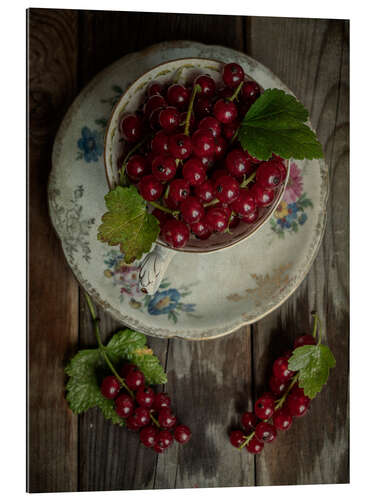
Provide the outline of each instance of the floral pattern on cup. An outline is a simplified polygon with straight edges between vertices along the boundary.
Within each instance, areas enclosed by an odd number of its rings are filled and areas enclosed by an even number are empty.
[[[122,254],[111,249],[106,255],[104,262],[106,266],[104,273],[105,276],[112,279],[114,285],[120,289],[120,303],[127,299],[130,306],[143,312],[152,315],[166,315],[169,320],[177,323],[180,314],[185,314],[191,317],[199,319],[201,316],[195,314],[196,304],[192,303],[185,303],[183,298],[191,294],[191,288],[197,283],[193,283],[179,287],[179,289],[173,288],[167,279],[163,279],[158,291],[152,296],[143,294],[140,289],[138,280],[139,272],[139,266],[130,266],[125,263]]]
[[[300,226],[304,225],[308,218],[306,211],[307,208],[312,208],[313,204],[306,192],[303,192],[303,179],[301,170],[295,163],[291,163],[289,178],[283,199],[278,206],[273,216],[270,220],[270,227],[279,237],[284,238],[286,232],[290,233],[294,233],[298,232]]]
[[[98,161],[103,152],[103,140],[102,133],[100,133],[96,130],[91,130],[86,126],[81,129],[81,137],[78,139],[77,144],[79,151],[77,155],[77,160],[83,159],[89,163]]]

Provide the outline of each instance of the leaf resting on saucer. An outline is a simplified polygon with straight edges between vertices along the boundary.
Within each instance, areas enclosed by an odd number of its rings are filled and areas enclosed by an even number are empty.
[[[273,153],[285,159],[293,158],[298,159],[304,159],[323,158],[322,148],[315,134],[305,123],[308,119],[308,112],[300,102],[293,96],[278,89],[268,89],[260,96],[250,108],[240,126],[238,136],[242,147],[252,156],[260,160],[268,160]]]
[[[120,245],[121,252],[125,255],[125,262],[130,264],[135,260],[141,258],[143,254],[149,251],[153,242],[157,239],[160,229],[158,220],[152,214],[148,213],[145,200],[140,196],[135,186],[125,187],[118,186],[105,196],[106,205],[109,211],[102,216],[102,223],[98,230],[98,239],[103,242],[107,242],[110,246]]]

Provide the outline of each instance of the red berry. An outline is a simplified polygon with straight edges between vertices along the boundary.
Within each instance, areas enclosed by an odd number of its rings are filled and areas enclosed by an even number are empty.
[[[189,238],[190,233],[188,227],[184,223],[173,218],[171,218],[167,221],[166,221],[162,229],[162,237],[165,242],[170,246],[174,248],[181,248],[185,246]]]
[[[206,214],[204,221],[217,232],[221,232],[225,230],[228,224],[228,218],[225,212],[222,208],[218,208],[214,206],[209,208]]]
[[[192,196],[181,202],[180,209],[182,217],[187,224],[192,224],[200,221],[205,213],[203,206],[199,200]]]
[[[277,168],[278,167],[280,174],[281,181],[284,181],[287,175],[287,169],[283,161],[278,161],[276,164]]]
[[[169,138],[168,146],[170,154],[175,158],[186,160],[191,154],[193,149],[192,145],[191,138],[182,133],[178,133],[171,136]]]
[[[149,97],[144,106],[144,113],[146,117],[150,117],[151,113],[156,109],[165,107],[167,104],[164,98],[159,94],[156,94]]]
[[[101,392],[104,397],[108,399],[114,399],[118,394],[120,390],[120,384],[116,377],[114,376],[108,376],[103,379],[103,380],[101,384]]]
[[[217,95],[221,98],[230,98],[233,94],[233,89],[229,87],[223,87],[217,90]]]
[[[214,94],[216,89],[216,85],[214,80],[208,75],[200,75],[195,79],[194,84],[195,85],[200,85],[201,89],[201,94],[205,95],[208,97],[212,97]]]
[[[215,118],[220,122],[224,124],[229,124],[235,121],[238,113],[236,105],[231,101],[229,101],[224,99],[220,99],[215,103],[213,111]]]
[[[179,126],[179,113],[177,109],[177,108],[169,106],[161,110],[158,117],[160,126],[164,129],[168,131],[171,131],[175,129]]]
[[[156,428],[152,426],[146,426],[141,429],[140,434],[140,440],[145,447],[151,448],[156,444],[156,440],[157,438],[158,432]]]
[[[222,134],[227,140],[231,140],[237,131],[240,125],[241,124],[237,121],[234,121],[234,122],[227,124],[223,126]]]
[[[135,365],[131,363],[126,363],[121,367],[120,374],[122,378],[126,378],[126,377],[131,371],[138,370],[138,367]]]
[[[255,437],[261,442],[271,442],[276,438],[277,432],[275,426],[266,422],[261,422],[256,426],[255,433]]]
[[[275,402],[274,397],[269,393],[264,394],[256,401],[254,409],[256,415],[259,419],[263,420],[268,419],[272,416],[274,412]]]
[[[135,422],[139,427],[143,427],[149,424],[150,420],[150,416],[149,411],[147,408],[140,406],[136,408],[135,409],[133,415],[134,420]]]
[[[301,347],[305,345],[315,345],[316,343],[316,339],[311,335],[309,334],[298,337],[294,342],[294,349]]]
[[[204,218],[198,222],[194,223],[193,222],[190,226],[191,232],[199,238],[199,239],[204,240],[210,237],[213,231],[213,229],[207,221],[206,218]]]
[[[232,431],[230,435],[230,441],[233,446],[237,448],[239,448],[244,442],[246,438],[246,437],[243,432],[239,430],[234,430],[236,431]]]
[[[150,127],[154,130],[156,130],[160,129],[160,125],[159,118],[160,114],[163,109],[162,107],[155,108],[157,109],[152,110],[149,116],[149,123]]]
[[[148,97],[149,97],[153,96],[151,95],[162,94],[163,88],[161,84],[158,82],[154,81],[150,83],[147,88],[147,93]]]
[[[243,216],[250,214],[255,212],[257,207],[254,199],[250,191],[244,187],[240,189],[239,197],[232,203],[231,207],[233,211]]]
[[[187,199],[189,195],[190,191],[189,184],[186,180],[182,179],[174,179],[169,185],[169,197],[174,204],[178,205],[182,201]]]
[[[182,174],[184,178],[189,184],[193,186],[197,186],[201,184],[205,181],[206,176],[206,172],[204,167],[200,159],[201,158],[193,157],[185,162],[182,170]]]
[[[168,214],[164,211],[161,210],[157,208],[152,211],[152,215],[153,215],[158,219],[160,227],[162,227],[164,224],[169,218]]]
[[[188,426],[184,425],[179,425],[175,428],[174,433],[174,437],[177,442],[181,444],[183,444],[187,443],[190,439],[192,434],[190,429]]]
[[[120,394],[115,401],[115,410],[118,415],[123,418],[127,418],[131,416],[133,412],[134,406],[134,404],[130,396],[126,394]]]
[[[153,138],[151,142],[151,149],[153,153],[158,154],[164,154],[168,153],[168,147],[169,137],[165,132],[161,130],[161,131],[157,132]]]
[[[169,105],[175,106],[179,109],[183,109],[187,106],[189,99],[189,93],[188,89],[184,86],[179,84],[174,84],[169,87],[167,93],[167,100]]]
[[[256,172],[256,180],[259,185],[265,189],[275,189],[281,182],[280,170],[277,165],[271,163],[263,162],[258,168]]]
[[[282,356],[275,360],[273,364],[273,373],[275,377],[282,381],[289,381],[294,374],[294,372],[288,369],[288,357],[284,356]]]
[[[260,93],[260,88],[258,84],[254,81],[245,81],[243,85],[241,91],[241,98],[246,101],[253,102],[259,97]]]
[[[163,449],[167,449],[173,442],[173,435],[167,430],[160,430],[158,434],[156,440],[157,438],[157,444]]]
[[[273,375],[270,379],[269,382],[269,386],[272,393],[276,396],[281,396],[287,388],[287,384],[285,380],[278,379],[278,378]]]
[[[216,170],[214,170],[211,174],[210,181],[213,183],[220,177],[224,175],[224,176],[229,174],[228,173],[226,169],[220,168]]]
[[[273,190],[267,190],[256,184],[250,188],[250,190],[258,206],[263,207],[267,207],[271,205],[274,200],[275,195]]]
[[[212,184],[208,179],[201,184],[195,187],[194,191],[196,196],[202,201],[202,202],[207,203],[213,200],[214,198],[214,189]]]
[[[176,174],[176,163],[174,159],[170,156],[163,155],[159,155],[154,158],[152,165],[152,173],[156,179],[162,182],[168,181],[174,178]]]
[[[231,174],[236,177],[240,178],[248,174],[251,169],[251,163],[248,157],[244,151],[240,149],[234,149],[226,155],[225,163],[226,167]]]
[[[215,151],[215,143],[212,134],[209,130],[201,129],[197,129],[194,133],[192,137],[192,141],[193,151],[195,155],[199,157],[203,157],[212,156]]]
[[[264,447],[264,443],[263,442],[259,442],[257,438],[254,436],[250,441],[246,447],[246,448],[249,453],[256,454],[260,453]]]
[[[158,419],[160,426],[165,429],[170,429],[174,427],[175,427],[177,421],[176,417],[172,414],[169,408],[162,408],[159,412]]]
[[[137,142],[141,137],[143,130],[143,124],[141,119],[138,115],[132,114],[124,116],[121,122],[121,128],[122,134],[125,139],[130,142]]]
[[[256,209],[254,212],[249,213],[245,215],[241,215],[240,217],[242,221],[249,224],[253,223],[257,221],[259,217],[259,212],[257,208]]]
[[[145,381],[145,377],[141,371],[137,369],[133,369],[126,375],[125,380],[126,383],[130,389],[135,390],[136,390],[144,386]]]
[[[256,427],[257,423],[257,419],[256,415],[252,412],[244,412],[241,418],[242,427],[243,426],[245,431],[248,432],[252,430]]]
[[[215,158],[211,156],[202,156],[204,157],[200,157],[202,164],[206,170],[207,170],[213,166],[215,162]]]
[[[296,417],[304,416],[309,408],[310,400],[307,396],[295,394],[292,393],[288,395],[286,402],[286,407],[291,416]]]
[[[154,400],[154,391],[149,387],[145,388],[143,388],[139,389],[136,393],[136,400],[139,405],[146,408],[151,408],[153,404]]]
[[[142,428],[141,427],[138,420],[134,415],[130,415],[130,416],[126,421],[126,425],[127,429],[134,431],[138,431]]]
[[[235,63],[229,63],[224,66],[223,71],[223,80],[225,85],[233,89],[237,87],[244,79],[244,72],[241,66]]]
[[[155,395],[153,406],[153,409],[158,412],[159,411],[163,408],[169,408],[171,403],[171,400],[169,396],[165,393],[159,393]]]
[[[216,180],[214,184],[214,189],[215,195],[221,202],[229,204],[235,201],[239,197],[240,193],[240,188],[239,184],[235,178],[229,175],[223,175]]]
[[[212,116],[209,116],[205,117],[199,122],[198,129],[207,130],[211,133],[213,137],[217,137],[220,136],[221,132],[221,126],[220,122],[213,117]]]
[[[287,430],[291,427],[292,423],[292,417],[288,412],[287,410],[283,409],[280,409],[276,410],[273,416],[273,423],[277,430]]]
[[[198,117],[202,117],[210,115],[212,111],[212,102],[210,98],[204,95],[200,95],[195,101],[194,104],[194,108],[196,113]]]
[[[154,201],[160,198],[162,194],[163,190],[163,186],[162,186],[161,182],[152,175],[146,175],[140,180],[139,187],[139,191],[142,197],[147,201]]]
[[[134,154],[128,161],[126,167],[126,173],[130,179],[136,182],[140,180],[142,176],[146,174],[147,168],[147,161],[145,157],[138,154]]]
[[[182,112],[184,113],[180,113],[180,118],[179,125],[181,126],[185,126],[187,118],[187,112]],[[189,124],[190,130],[191,130],[195,123],[195,116],[193,111],[190,116]]]
[[[162,447],[161,447],[159,443],[156,443],[153,448],[154,451],[160,454],[164,452],[166,448]]]

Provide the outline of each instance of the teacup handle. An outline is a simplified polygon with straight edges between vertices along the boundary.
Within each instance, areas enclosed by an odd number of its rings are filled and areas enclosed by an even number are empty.
[[[149,253],[146,256],[140,264],[139,277],[139,286],[142,292],[146,294],[154,294],[158,289],[169,264],[174,256],[176,252],[173,251],[159,245],[155,245],[155,248]]]

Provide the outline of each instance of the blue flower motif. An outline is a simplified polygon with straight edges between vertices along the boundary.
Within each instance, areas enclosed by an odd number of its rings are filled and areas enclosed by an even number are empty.
[[[292,211],[290,212],[294,214],[298,211],[298,208],[297,203],[290,203],[292,204],[288,204],[288,210]]]
[[[83,127],[81,133],[81,137],[77,142],[78,147],[81,151],[81,154],[84,158],[86,162],[96,162],[99,158],[103,152],[103,142],[101,134],[95,130],[91,130],[87,127]]]
[[[304,211],[299,218],[299,220],[298,220],[300,225],[302,225],[306,222],[307,218],[307,215]]]
[[[148,305],[148,310],[149,314],[155,315],[166,314],[175,309],[178,304],[181,297],[180,293],[175,288],[171,288],[162,292],[157,292],[150,301]]]

